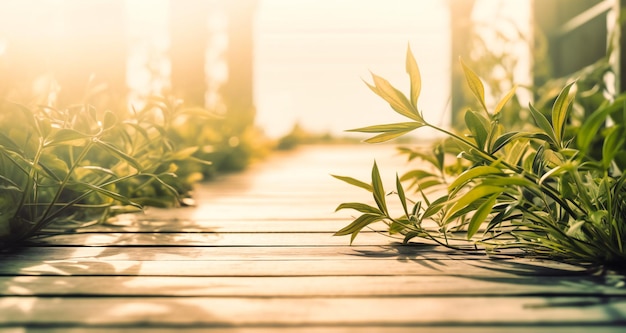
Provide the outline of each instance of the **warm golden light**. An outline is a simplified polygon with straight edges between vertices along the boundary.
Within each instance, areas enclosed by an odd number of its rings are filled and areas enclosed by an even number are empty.
[[[271,137],[285,134],[296,122],[313,131],[339,133],[348,128],[388,120],[389,114],[378,111],[386,106],[369,92],[361,80],[369,80],[370,70],[400,84],[407,81],[402,65],[407,43],[412,46],[423,74],[424,88],[421,107],[427,119],[444,125],[449,122],[450,77],[451,65],[450,30],[448,1],[427,1],[397,0],[391,2],[354,0],[334,1],[247,0],[207,2],[155,0],[44,0],[38,1],[3,1],[1,7],[0,55],[6,76],[15,81],[13,87],[23,92],[42,74],[60,81],[61,96],[69,94],[68,101],[78,101],[89,87],[90,79],[105,82],[119,94],[127,94],[134,103],[148,95],[174,93],[192,100],[189,93],[181,93],[180,89],[199,91],[202,97],[196,102],[219,109],[249,93],[251,102],[256,109],[256,121]],[[528,34],[529,0],[515,1],[476,1],[473,17],[487,25],[498,24],[493,17],[503,17],[500,21],[513,20]],[[232,55],[245,54],[245,50],[230,50],[237,43],[229,35],[241,28],[232,14],[241,15],[245,8],[252,11],[253,31],[251,58],[253,63],[249,74],[233,74],[233,70],[245,69],[243,63],[227,63],[236,59]],[[178,14],[192,22],[190,13],[206,11],[204,19],[194,30],[176,20]],[[520,44],[518,52],[524,59],[517,70],[524,83],[528,82],[528,52]],[[240,80],[251,80],[251,91],[244,89]],[[482,33],[487,40],[494,34],[492,26]],[[188,40],[172,40],[181,30]],[[223,88],[230,79],[238,88]],[[199,60],[204,69],[193,67]],[[4,83],[3,92],[12,88]]]

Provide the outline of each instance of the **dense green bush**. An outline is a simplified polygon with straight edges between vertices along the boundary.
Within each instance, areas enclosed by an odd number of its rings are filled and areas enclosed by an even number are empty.
[[[96,222],[119,211],[138,210],[145,206],[171,207],[177,205],[199,178],[195,172],[180,172],[179,168],[191,164],[208,164],[192,156],[201,148],[196,144],[174,140],[173,134],[188,121],[204,122],[214,117],[209,111],[198,109],[185,109],[164,99],[153,99],[140,110],[118,112],[98,110],[90,105],[84,104],[61,108],[46,106],[28,106],[4,101],[0,105],[0,189],[3,194],[0,198],[0,246],[6,246],[52,230],[66,231]]]
[[[421,85],[420,73],[412,53],[407,51],[406,68],[411,84],[410,93],[406,95],[375,74],[370,89],[388,102],[393,110],[408,118],[408,122],[358,128],[352,131],[378,134],[366,141],[372,143],[387,141],[419,128],[428,127],[443,133],[447,137],[430,148],[401,148],[413,160],[420,160],[416,168],[397,178],[395,192],[403,209],[398,213],[390,212],[378,168],[374,162],[371,183],[344,176],[335,177],[371,192],[376,205],[354,202],[341,204],[337,209],[354,209],[362,214],[335,235],[355,236],[369,224],[381,221],[388,224],[390,234],[402,234],[405,242],[417,237],[430,240],[455,249],[465,242],[490,251],[515,247],[529,255],[587,264],[621,267],[626,260],[626,176],[623,172],[626,165],[625,95],[614,98],[605,97],[598,103],[596,94],[595,107],[576,114],[581,120],[571,121],[572,104],[585,108],[591,104],[573,103],[575,88],[586,89],[571,81],[562,88],[549,110],[538,110],[532,105],[525,111],[531,115],[536,126],[513,128],[508,123],[506,128],[500,120],[505,105],[515,94],[515,87],[490,111],[485,102],[483,83],[473,71],[461,62],[469,88],[478,101],[479,110],[468,110],[464,115],[465,133],[458,133],[427,123],[418,107]],[[418,198],[413,201],[408,198],[402,182],[407,182]]]

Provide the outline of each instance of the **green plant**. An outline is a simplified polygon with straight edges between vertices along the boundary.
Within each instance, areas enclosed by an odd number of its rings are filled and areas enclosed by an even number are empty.
[[[60,109],[47,106],[30,107],[4,101],[0,105],[0,189],[3,194],[0,198],[0,246],[7,246],[51,230],[66,231],[100,221],[117,211],[138,210],[145,206],[174,206],[190,188],[190,182],[196,179],[192,176],[180,178],[175,172],[181,163],[206,163],[192,158],[198,147],[182,145],[172,139],[171,133],[178,117],[184,115],[207,117],[211,114],[202,110],[179,109],[163,100],[155,100],[141,110],[129,113],[107,111],[101,112],[88,105],[78,105]]]
[[[528,110],[537,125],[531,129],[506,128],[500,121],[504,105],[515,95],[515,88],[508,92],[491,112],[486,106],[483,85],[479,77],[461,61],[468,86],[480,105],[479,110],[467,110],[464,119],[467,133],[456,133],[426,122],[417,106],[422,86],[420,73],[413,54],[407,49],[406,70],[410,78],[410,93],[406,95],[373,73],[373,84],[367,84],[372,91],[388,102],[393,110],[411,120],[407,122],[372,126],[351,130],[377,134],[365,141],[371,143],[385,142],[422,127],[428,127],[445,134],[446,139],[429,150],[403,148],[410,158],[422,161],[417,167],[396,179],[395,191],[403,210],[396,216],[388,210],[387,198],[376,162],[373,167],[370,184],[344,175],[334,177],[372,192],[375,205],[353,202],[340,204],[337,209],[353,209],[362,214],[335,235],[351,235],[352,241],[362,229],[375,222],[386,222],[390,234],[402,234],[405,243],[416,237],[431,240],[448,247],[457,248],[466,243],[492,251],[500,249],[518,249],[529,255],[587,264],[620,267],[626,260],[626,176],[623,172],[626,159],[625,95],[612,100],[606,99],[577,126],[568,125],[575,83],[570,83],[563,87],[552,106],[549,118],[530,104]],[[412,202],[407,196],[402,181],[411,181],[410,187],[420,199]],[[600,140],[601,154],[593,153],[591,142]]]

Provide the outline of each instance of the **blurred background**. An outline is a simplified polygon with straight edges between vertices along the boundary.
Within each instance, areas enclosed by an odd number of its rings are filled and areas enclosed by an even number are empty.
[[[458,60],[462,56],[487,83],[488,100],[492,103],[515,83],[521,86],[516,96],[522,105],[537,97],[537,88],[548,78],[565,76],[607,57],[608,42],[620,8],[620,0],[388,0],[175,0],[0,0],[0,96],[13,100],[68,105],[105,95],[107,103],[139,105],[150,96],[173,96],[183,99],[186,105],[206,107],[220,114],[236,115],[237,122],[252,124],[268,137],[282,137],[296,129],[336,136],[351,128],[396,121],[381,99],[371,93],[362,81],[370,79],[370,71],[386,78],[395,86],[409,87],[404,67],[405,48],[410,44],[422,72],[423,86],[421,108],[427,119],[441,125],[455,123],[455,115],[467,105]],[[613,63],[617,67],[621,56],[615,53]]]

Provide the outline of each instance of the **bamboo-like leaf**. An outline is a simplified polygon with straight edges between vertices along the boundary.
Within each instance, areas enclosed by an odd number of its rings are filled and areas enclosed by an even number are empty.
[[[465,64],[461,57],[459,58],[464,72],[467,83],[470,89],[483,108],[485,112],[488,112],[487,107],[485,102],[484,91],[484,87],[482,82],[476,73]]]
[[[91,190],[111,198],[125,205],[135,206],[133,207],[141,208],[141,205],[131,200],[125,196],[121,194],[107,189],[102,185],[97,185],[89,183],[69,183],[66,187],[70,188],[77,189]]]
[[[529,148],[528,139],[525,139],[516,141],[510,146],[506,149],[505,154],[505,161],[512,165],[517,165],[520,160]]]
[[[523,137],[524,133],[514,132],[509,132],[501,135],[495,140],[491,148],[491,152],[492,154],[498,151],[508,144],[510,142],[515,139],[522,137]]]
[[[550,143],[557,147],[561,147],[560,141],[557,140],[555,133],[547,118],[540,112],[533,107],[532,104],[529,104],[529,108],[532,116],[535,121],[536,125],[550,138]]]
[[[453,198],[451,201],[452,205],[446,213],[444,220],[448,220],[461,210],[464,209],[479,200],[489,195],[502,193],[505,189],[503,187],[490,185],[482,185],[482,184],[473,188],[459,198]]]
[[[439,178],[439,176],[431,172],[423,170],[418,169],[414,169],[407,172],[401,176],[400,181],[404,181],[412,179],[419,179],[435,177],[433,178]]]
[[[467,234],[467,238],[470,239],[475,235],[479,228],[482,223],[486,220],[487,216],[491,213],[494,206],[499,195],[498,193],[492,195],[484,202],[479,206],[470,220],[468,227]]]
[[[123,152],[119,149],[107,142],[97,140],[96,142],[98,146],[103,148],[114,156],[128,163],[140,172],[143,169],[140,163],[136,159],[129,155]]]
[[[506,103],[514,96],[517,88],[517,85],[514,85],[510,91],[502,98],[496,106],[494,111],[494,115],[499,114],[503,108]]]
[[[600,109],[595,111],[588,116],[582,124],[577,134],[576,142],[579,149],[584,152],[588,150],[591,143],[596,136],[601,127],[605,124],[608,116],[612,113],[618,110],[623,107],[626,112],[626,107],[623,105],[616,105],[620,107],[619,108],[614,105],[608,105],[610,106],[605,106]]]
[[[431,217],[440,212],[449,200],[449,196],[448,195],[444,195],[431,202],[425,210],[422,216],[422,219],[426,219]]]
[[[619,125],[615,125],[610,128],[602,147],[602,163],[606,169],[608,168],[615,157],[624,145],[626,138],[626,133],[624,126]]]
[[[382,215],[382,213],[378,208],[362,203],[355,202],[352,202],[348,203],[343,203],[338,206],[335,211],[338,211],[344,209],[352,209],[358,211],[362,213],[366,213],[378,215]]]
[[[557,98],[553,106],[552,111],[552,124],[555,132],[555,136],[559,143],[563,141],[563,133],[565,125],[566,120],[570,109],[570,105],[572,100],[569,97],[569,92],[572,86],[576,82],[571,82],[562,89]]]
[[[194,153],[198,151],[198,147],[194,146],[190,147],[187,147],[167,154],[164,159],[166,161],[182,161],[187,159],[193,155]]]
[[[404,211],[406,217],[408,218],[409,215],[406,201],[406,197],[404,189],[402,185],[399,177],[397,173],[396,174],[396,190],[400,201]]]
[[[60,129],[45,140],[44,146],[48,147],[61,144],[68,145],[79,146],[83,146],[86,142],[84,141],[92,137],[72,129]]]
[[[544,174],[541,177],[538,182],[538,184],[542,184],[543,183],[548,179],[552,177],[558,177],[569,171],[571,168],[566,164],[562,164],[564,165],[559,165],[549,170]]]
[[[479,148],[484,150],[486,148],[486,144],[489,133],[489,121],[482,116],[478,112],[470,110],[466,112],[465,117],[466,126],[470,131],[475,139],[476,143]]]
[[[404,131],[386,132],[364,140],[364,142],[373,144],[386,142],[394,139],[410,132],[412,130],[408,130]]]
[[[423,119],[417,110],[411,103],[404,94],[390,84],[387,80],[372,73],[372,77],[374,81],[374,86],[373,86],[366,82],[367,86],[378,95],[388,102],[392,108],[394,110],[400,114],[413,120],[424,123]]]
[[[406,72],[408,73],[410,78],[411,92],[410,100],[414,108],[417,109],[418,107],[418,101],[421,90],[421,76],[418,65],[410,48],[410,46],[407,46],[406,63]]]
[[[415,122],[403,122],[401,123],[396,123],[370,126],[347,130],[349,132],[375,133],[384,132],[411,131],[425,125],[423,123]]]
[[[335,178],[343,181],[351,185],[359,187],[364,189],[370,192],[373,192],[373,188],[371,184],[366,183],[351,177],[342,176],[334,175],[330,175]]]
[[[478,178],[490,175],[501,175],[503,174],[502,170],[493,166],[486,165],[482,166],[478,166],[465,171],[454,180],[448,187],[449,192],[455,191],[467,183]]]
[[[338,231],[333,235],[337,236],[350,235],[351,233],[351,237],[350,244],[351,244],[360,231],[367,226],[372,223],[379,221],[383,219],[380,215],[368,214],[364,214],[360,216],[347,226]]]
[[[371,173],[372,180],[373,194],[374,199],[376,203],[379,208],[384,214],[388,215],[388,212],[385,197],[385,192],[377,164],[378,163],[374,162]]]

